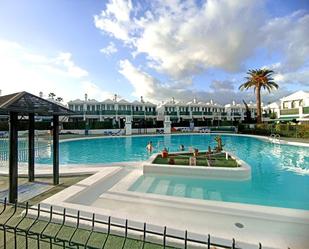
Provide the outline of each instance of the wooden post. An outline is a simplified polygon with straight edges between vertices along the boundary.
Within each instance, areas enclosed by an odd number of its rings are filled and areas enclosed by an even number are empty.
[[[9,131],[9,201],[10,203],[14,203],[17,201],[18,197],[18,114],[14,112],[10,112]]]
[[[53,118],[53,183],[54,185],[58,185],[59,183],[59,117],[58,115],[54,115]]]
[[[35,133],[34,122],[35,124],[34,114],[32,113],[30,113],[28,117],[29,117],[28,139],[28,178],[29,182],[33,182],[35,177],[35,171],[34,167],[35,163]]]

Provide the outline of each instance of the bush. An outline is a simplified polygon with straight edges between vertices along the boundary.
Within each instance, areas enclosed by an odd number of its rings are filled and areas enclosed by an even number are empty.
[[[307,124],[266,124],[262,123],[264,124],[257,124],[255,129],[250,129],[248,125],[244,124],[239,124],[238,127],[238,131],[241,133],[250,134],[263,135],[267,136],[273,133],[279,134],[280,136],[287,137],[292,137],[309,138],[309,125]]]
[[[76,122],[64,122],[63,125],[63,129],[68,130],[84,129],[85,129],[86,126],[86,122],[84,121],[80,121]]]
[[[50,130],[51,128],[51,123],[48,121],[39,121],[35,122],[35,129],[38,130]],[[27,120],[19,120],[18,125],[18,129],[19,131],[28,130],[29,125]],[[0,131],[8,131],[9,129],[9,123],[5,121],[4,122],[0,122]]]

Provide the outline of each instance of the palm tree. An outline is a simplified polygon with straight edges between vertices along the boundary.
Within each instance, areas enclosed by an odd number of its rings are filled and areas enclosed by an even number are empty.
[[[48,97],[52,99],[55,99],[53,98],[57,95],[56,94],[52,92],[50,93],[49,93]]]
[[[61,97],[57,97],[55,100],[58,102],[62,102],[63,100],[63,98]]]
[[[261,89],[265,89],[269,92],[270,92],[274,89],[278,89],[279,86],[275,83],[273,77],[272,79],[272,74],[275,73],[271,70],[265,69],[258,69],[254,70],[250,70],[247,72],[248,76],[246,78],[245,76],[246,82],[240,85],[239,88],[241,90],[247,90],[250,88],[254,88],[254,91],[256,95],[257,115],[257,123],[261,123],[262,119],[261,118]]]

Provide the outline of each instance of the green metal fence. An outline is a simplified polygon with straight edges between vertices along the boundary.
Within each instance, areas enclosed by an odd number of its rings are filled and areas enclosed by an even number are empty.
[[[205,240],[199,240],[190,238],[189,233],[185,230],[182,236],[170,234],[165,226],[162,232],[151,230],[145,222],[142,228],[130,225],[128,219],[123,223],[115,223],[110,216],[105,220],[96,218],[95,213],[91,217],[83,217],[78,210],[77,215],[68,214],[64,208],[63,212],[55,211],[52,206],[48,209],[42,209],[39,204],[37,207],[30,207],[28,203],[24,204],[10,204],[5,201],[0,201],[0,247],[5,249],[14,248],[32,249],[39,248],[64,248],[121,249],[159,249],[164,248],[168,249],[177,248],[184,248],[186,249],[194,244],[200,248],[223,248],[240,249],[236,244],[235,239],[232,239],[229,245],[215,243],[210,235],[205,235]],[[149,236],[156,237],[158,242],[152,242],[148,240]],[[255,248],[262,249],[261,242]],[[133,234],[139,235],[134,238],[129,234]],[[57,222],[53,217],[57,216]],[[118,234],[114,233],[117,228]],[[90,225],[85,226],[85,222]],[[170,243],[173,239],[173,244]]]

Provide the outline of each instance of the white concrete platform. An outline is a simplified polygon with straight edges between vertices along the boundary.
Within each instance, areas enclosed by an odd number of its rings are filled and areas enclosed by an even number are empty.
[[[214,240],[229,245],[232,238],[236,238],[237,246],[244,248],[257,248],[260,241],[264,248],[287,248],[304,249],[309,243],[309,211],[253,205],[216,201],[202,200],[128,191],[130,187],[143,173],[142,168],[106,167],[94,175],[43,201],[42,205],[48,208],[51,204],[56,208],[61,209],[66,208],[73,213],[79,210],[90,217],[94,213],[104,216],[111,216],[123,221],[127,219],[141,225],[146,222],[162,230],[164,225],[183,236],[185,230],[189,231],[198,239],[204,238],[208,234],[216,236]],[[241,223],[244,227],[239,229],[235,223]]]
[[[238,181],[247,180],[251,179],[251,167],[245,162],[233,154],[229,152],[228,153],[231,157],[236,160],[239,166],[234,168],[224,167],[189,166],[179,165],[157,164],[153,163],[155,159],[160,153],[156,153],[151,156],[143,165],[143,171],[144,175],[169,175],[190,177],[194,178],[211,179],[235,180]],[[178,152],[176,153],[170,153],[170,155],[174,155],[181,154]]]

